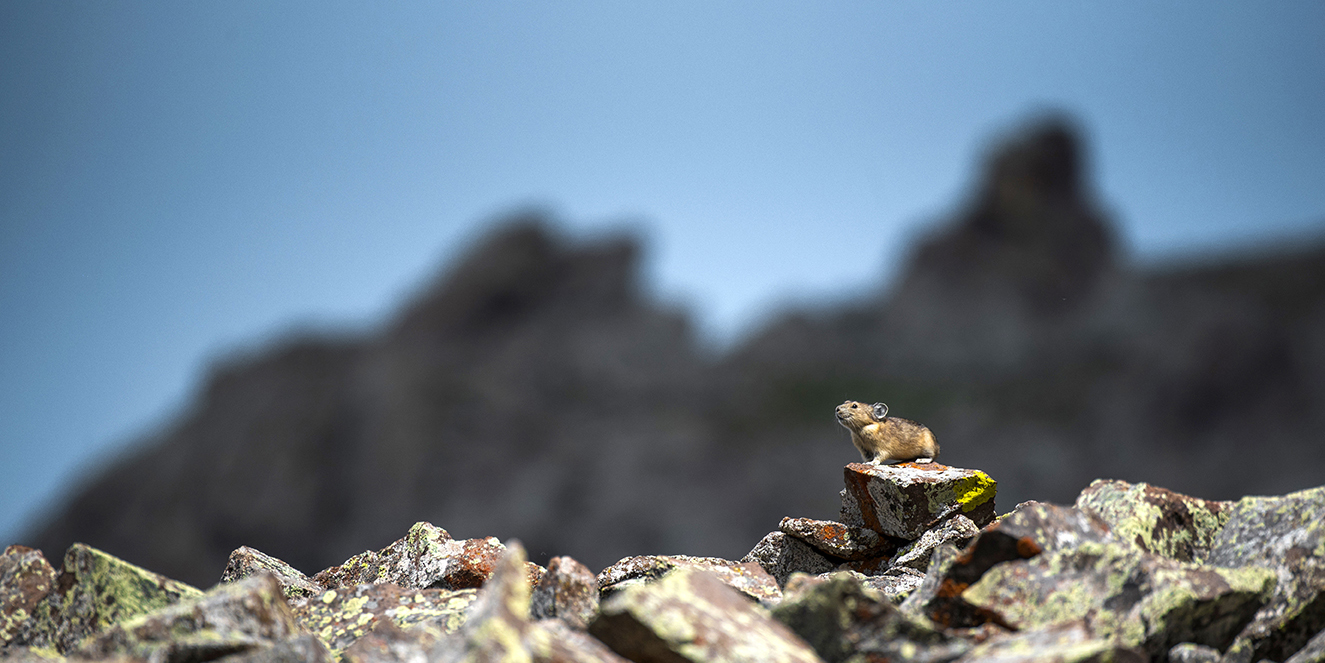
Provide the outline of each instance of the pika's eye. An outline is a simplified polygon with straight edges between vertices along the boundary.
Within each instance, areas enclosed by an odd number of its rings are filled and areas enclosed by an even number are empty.
[[[852,404],[851,407],[853,409],[857,409],[857,404]]]

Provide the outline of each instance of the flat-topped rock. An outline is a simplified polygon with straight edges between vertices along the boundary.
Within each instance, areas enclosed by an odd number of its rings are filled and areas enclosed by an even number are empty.
[[[895,465],[879,465],[852,463],[844,468],[845,489],[842,493],[842,521],[847,524],[867,528],[888,536],[914,541],[935,524],[954,515],[963,514],[980,527],[993,520],[997,485],[991,477],[978,470],[956,468],[936,463],[903,463]]]

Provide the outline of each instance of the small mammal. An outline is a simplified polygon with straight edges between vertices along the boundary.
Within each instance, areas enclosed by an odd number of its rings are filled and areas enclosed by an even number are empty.
[[[890,461],[906,461],[931,462],[939,453],[939,447],[933,434],[926,426],[910,420],[887,416],[888,407],[881,403],[869,405],[855,401],[847,401],[835,409],[837,421],[851,432],[851,441],[866,461],[875,465]]]

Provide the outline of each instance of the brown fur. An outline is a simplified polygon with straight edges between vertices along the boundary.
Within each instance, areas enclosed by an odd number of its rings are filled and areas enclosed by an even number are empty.
[[[926,426],[910,420],[885,416],[881,419],[877,417],[873,406],[855,401],[848,401],[836,407],[836,417],[840,424],[850,430],[852,443],[860,452],[865,461],[878,464],[890,461],[903,461],[921,458],[935,458],[939,453],[939,447],[933,434]]]

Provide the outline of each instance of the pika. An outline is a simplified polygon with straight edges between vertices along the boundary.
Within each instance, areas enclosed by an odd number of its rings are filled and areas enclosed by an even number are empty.
[[[888,461],[916,460],[920,462],[931,462],[939,453],[939,446],[932,432],[926,426],[910,420],[887,416],[888,407],[881,403],[870,405],[854,401],[847,401],[835,409],[837,421],[851,432],[851,440],[864,459],[871,464],[881,464]]]

